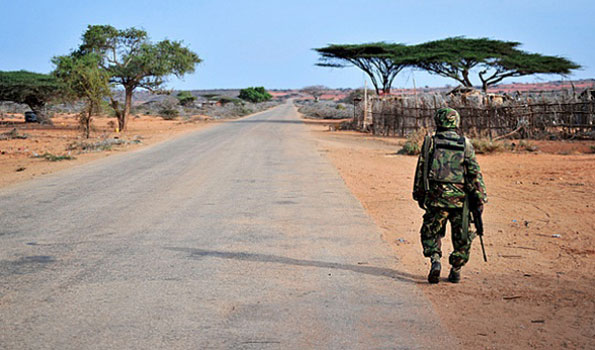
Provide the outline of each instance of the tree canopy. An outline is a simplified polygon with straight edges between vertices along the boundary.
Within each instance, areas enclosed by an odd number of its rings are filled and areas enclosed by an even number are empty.
[[[53,75],[63,82],[66,97],[73,99],[83,99],[86,104],[85,109],[80,114],[79,119],[85,135],[88,139],[90,135],[90,128],[92,116],[99,113],[104,98],[111,95],[109,80],[110,77],[108,72],[99,68],[100,55],[92,53],[84,55],[71,55],[54,57],[52,61],[56,66]]]
[[[59,96],[62,90],[62,86],[58,80],[52,75],[36,73],[22,70],[23,71],[0,71],[0,100],[9,101],[28,105],[37,115],[40,120],[44,122],[49,122],[49,120],[45,115],[43,108],[47,102]]]
[[[320,54],[319,62],[316,65],[324,67],[329,67],[344,68],[352,65],[357,67],[366,73],[369,77],[377,93],[390,93],[390,89],[395,78],[404,68],[410,65],[407,59],[408,49],[406,45],[396,43],[376,42],[375,43],[353,44],[334,44],[321,48],[313,49]]]
[[[326,90],[330,89],[329,88],[323,85],[313,85],[311,86],[307,86],[301,89],[300,91],[304,93],[308,94],[312,96],[316,102],[319,100],[320,96],[322,96]]]
[[[268,101],[272,98],[272,95],[265,90],[264,87],[248,87],[250,88],[241,89],[238,97],[243,100],[244,100],[256,103]]]
[[[342,68],[353,65],[364,71],[370,78],[377,92],[388,93],[396,76],[406,67],[415,67],[435,74],[454,79],[464,86],[473,87],[471,75],[476,73],[484,91],[490,86],[496,84],[509,77],[516,77],[535,74],[567,74],[581,66],[560,56],[549,56],[536,53],[529,53],[519,49],[520,43],[486,38],[477,39],[461,37],[453,37],[414,45],[381,42],[358,44],[335,44],[315,49],[320,55],[318,66]]]
[[[202,61],[196,53],[183,46],[182,42],[166,40],[155,43],[150,41],[145,31],[134,27],[120,30],[108,25],[89,25],[82,38],[82,43],[77,51],[72,55],[85,55],[91,53],[97,54],[100,58],[98,65],[110,75],[110,82],[122,86],[125,92],[124,107],[120,106],[119,102],[112,98],[111,103],[117,115],[120,129],[125,130],[132,100],[132,95],[135,89],[142,88],[152,91],[156,91],[162,88],[168,76],[173,75],[180,77],[195,70],[195,66]]]
[[[499,83],[506,78],[542,73],[557,74],[568,74],[574,69],[580,68],[580,66],[564,58],[556,56],[547,56],[535,53],[528,53],[519,49],[520,43],[483,38],[476,39],[461,37],[453,37],[445,39],[427,42],[409,47],[408,61],[414,65],[431,73],[454,79],[466,87],[472,87],[473,85],[470,75],[476,72],[485,92],[489,86]],[[397,63],[402,58],[396,57]]]

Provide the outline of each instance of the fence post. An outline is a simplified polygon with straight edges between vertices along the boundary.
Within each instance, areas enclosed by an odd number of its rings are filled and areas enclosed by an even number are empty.
[[[490,140],[490,142],[493,138],[492,131],[492,121],[491,123],[492,118],[495,118],[497,114],[497,110],[494,108],[493,110],[492,108],[492,113],[488,113],[487,117],[486,126],[488,130],[488,136]]]

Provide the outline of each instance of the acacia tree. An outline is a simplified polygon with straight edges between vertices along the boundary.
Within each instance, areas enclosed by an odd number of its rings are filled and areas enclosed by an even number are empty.
[[[389,93],[393,82],[397,75],[406,67],[410,65],[407,59],[408,51],[406,45],[394,43],[376,42],[377,43],[354,44],[333,44],[326,47],[313,49],[321,55],[320,61],[315,65],[325,67],[345,68],[352,65],[357,67],[366,73],[369,77],[375,89],[377,94],[384,93]]]
[[[545,56],[540,54],[528,53],[519,49],[520,43],[516,42],[496,40],[485,38],[475,39],[460,37],[453,37],[440,40],[432,41],[410,47],[408,59],[414,65],[431,73],[454,79],[466,87],[473,87],[470,75],[476,70],[484,92],[492,85],[496,84],[506,78],[542,73],[551,74],[568,74],[573,69],[581,68],[580,66],[564,58],[555,56]],[[396,56],[395,60],[399,62],[401,58]]]
[[[182,42],[166,40],[155,43],[150,42],[147,33],[143,30],[132,27],[124,30],[119,30],[109,25],[89,25],[82,38],[82,42],[77,53],[81,55],[92,53],[99,55],[100,59],[98,66],[110,75],[110,83],[121,85],[124,89],[125,97],[123,106],[114,97],[110,97],[112,106],[116,114],[120,130],[125,130],[132,102],[132,96],[135,89],[142,88],[152,91],[157,91],[162,88],[168,76],[173,75],[180,77],[195,70],[195,66],[202,61],[198,55],[187,48],[182,46]]]
[[[79,121],[86,139],[90,137],[90,133],[92,117],[100,112],[103,99],[107,96],[111,96],[109,80],[110,77],[108,72],[99,68],[99,63],[101,59],[97,54],[90,53],[85,55],[80,55],[74,53],[70,55],[54,57],[52,61],[56,66],[53,74],[64,83],[65,91],[65,95],[72,99],[83,99],[85,102],[85,107],[81,112],[79,116]]]
[[[300,91],[307,94],[311,95],[314,99],[315,103],[319,101],[320,96],[322,96],[327,89],[328,91],[328,87],[321,85],[314,85],[312,86],[308,86],[301,89]]]
[[[60,83],[54,76],[26,71],[10,71],[6,72],[0,71],[0,100],[11,101],[18,103],[25,104],[34,112],[42,123],[47,123],[51,124],[51,121],[45,112],[45,108],[46,103],[59,96],[61,92],[62,87]]]
[[[580,69],[581,66],[565,58],[556,56],[549,56],[533,53],[526,53],[517,49],[513,54],[492,60],[486,63],[484,68],[478,73],[484,92],[487,92],[488,87],[496,84],[509,77],[514,77],[537,74],[558,74],[565,75],[571,73],[571,70]]]

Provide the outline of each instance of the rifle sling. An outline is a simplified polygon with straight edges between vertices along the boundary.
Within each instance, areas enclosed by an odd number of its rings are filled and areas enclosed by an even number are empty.
[[[429,135],[426,135],[424,141],[423,146],[423,150],[422,150],[424,158],[423,171],[423,184],[424,192],[426,195],[429,191],[429,181],[428,176],[429,170],[430,156],[429,152],[430,146],[432,139]]]
[[[467,195],[464,202],[462,216],[462,240],[467,241],[469,237],[469,222],[470,216],[469,203],[469,199],[468,195]]]

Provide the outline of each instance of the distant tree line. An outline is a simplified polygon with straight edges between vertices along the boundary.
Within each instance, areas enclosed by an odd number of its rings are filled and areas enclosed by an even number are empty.
[[[471,76],[476,74],[484,92],[491,86],[496,84],[507,78],[538,74],[568,74],[573,70],[581,68],[581,66],[565,58],[526,52],[520,49],[521,43],[484,38],[477,39],[461,37],[452,37],[428,42],[416,45],[406,45],[398,43],[379,42],[359,44],[335,44],[313,49],[321,55],[317,66],[338,68],[356,66],[367,74],[378,93],[389,93],[393,82],[397,75],[405,68],[419,69],[455,80],[465,87],[473,87]]]

